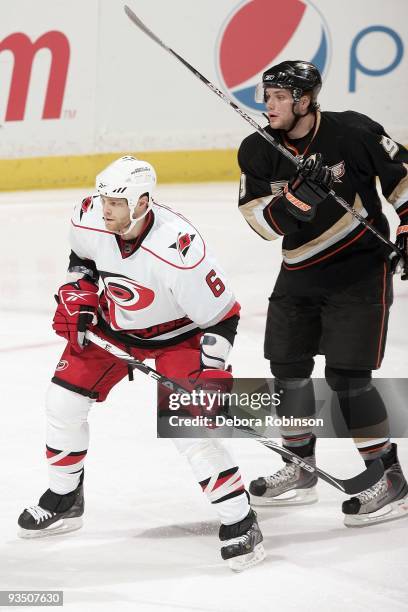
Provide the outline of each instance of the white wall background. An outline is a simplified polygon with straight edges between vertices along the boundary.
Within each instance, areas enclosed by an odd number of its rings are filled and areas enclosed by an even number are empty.
[[[37,0],[14,0],[2,3],[0,14],[0,43],[12,33],[23,32],[34,41],[45,32],[55,30],[63,32],[69,40],[71,54],[61,119],[41,119],[52,55],[48,49],[39,50],[34,58],[25,116],[23,121],[4,121],[14,63],[13,54],[7,50],[0,51],[0,158],[9,158],[137,150],[141,151],[235,147],[251,128],[199,82],[180,64],[133,26],[124,13],[122,2],[109,0]],[[265,38],[265,26],[272,42],[281,27],[287,12],[297,5],[307,4],[306,11],[296,30],[277,56],[269,58],[260,71],[284,58],[311,60],[316,50],[323,23],[329,40],[328,63],[321,98],[322,109],[343,110],[350,108],[363,112],[382,122],[394,138],[407,143],[406,101],[408,97],[408,81],[406,77],[408,64],[407,38],[408,4],[406,0],[345,0],[338,2],[326,0],[250,0],[260,7],[259,31],[256,26],[242,32],[242,49],[250,55]],[[236,0],[197,2],[189,0],[127,0],[134,10],[158,36],[182,55],[219,87],[224,87],[218,69],[218,46],[223,28],[235,11],[249,2]],[[356,52],[359,60],[368,70],[378,71],[391,65],[396,55],[395,35],[404,45],[402,59],[394,69],[380,76],[356,72],[356,92],[349,92],[351,52],[353,42],[360,32],[372,26],[387,28],[395,33],[394,37],[377,31],[367,34],[361,39]],[[259,78],[254,74],[251,83]]]

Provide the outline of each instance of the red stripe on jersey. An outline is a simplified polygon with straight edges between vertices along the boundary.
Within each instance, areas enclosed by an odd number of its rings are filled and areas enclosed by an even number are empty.
[[[283,263],[283,267],[287,270],[297,270],[309,267],[322,261],[332,256],[341,251],[357,240],[364,235],[368,228],[366,227],[357,235],[351,240],[340,247],[321,257],[317,259],[303,265],[298,266],[294,266]],[[370,221],[367,222],[370,223]]]
[[[381,362],[382,350],[384,331],[384,327],[386,312],[387,311],[386,304],[386,297],[387,275],[387,270],[385,262],[384,265],[383,277],[382,286],[382,293],[381,297],[382,311],[382,315],[380,332],[378,346],[377,360],[376,367],[378,368]]]
[[[184,270],[188,270],[193,269],[199,265],[204,259],[206,255],[206,247],[204,242],[203,240],[204,252],[202,257],[195,265],[191,266],[179,266],[161,257],[153,251],[142,245],[139,247],[143,250],[150,253],[151,254],[155,257],[167,264],[178,269]]]
[[[397,213],[400,217],[406,214],[407,212],[408,214],[408,206],[407,208],[403,209],[405,210],[397,211]]]
[[[284,235],[284,233],[272,216],[271,208],[274,203],[275,202],[276,202],[278,198],[274,198],[266,208],[266,211],[269,217],[270,221],[279,235]]]
[[[73,220],[71,220],[72,225],[77,228],[92,231],[103,233],[106,233],[115,236],[115,233],[107,230],[98,229],[86,226],[75,224]]]
[[[222,321],[223,321],[234,316],[239,315],[241,308],[240,304],[237,302],[235,302],[231,309],[228,312],[221,320]]]
[[[169,207],[162,204],[158,204],[155,200],[154,205],[159,208],[162,208],[180,218],[193,228],[202,241],[204,249],[204,253],[201,259],[193,266],[179,266],[168,261],[146,247],[142,245],[140,248],[148,252],[160,260],[178,269],[187,269],[185,270],[193,269],[199,265],[202,262],[206,255],[206,247],[205,242],[197,228],[185,217],[180,213],[175,211]]]

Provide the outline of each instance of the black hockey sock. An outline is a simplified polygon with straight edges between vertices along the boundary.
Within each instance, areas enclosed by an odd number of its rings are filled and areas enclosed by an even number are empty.
[[[293,452],[300,457],[304,458],[310,456],[314,455],[314,451],[315,443],[316,439],[312,431],[305,431],[301,433],[291,434],[293,433],[287,432],[281,430],[282,439],[282,443],[284,447]]]
[[[381,439],[366,439],[363,441],[355,440],[356,447],[359,452],[361,457],[364,461],[367,467],[375,460],[379,458],[385,459],[388,455],[391,450],[391,442],[389,438],[385,438]]]

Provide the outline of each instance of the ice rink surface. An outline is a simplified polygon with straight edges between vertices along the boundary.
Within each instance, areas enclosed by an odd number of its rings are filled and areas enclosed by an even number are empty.
[[[89,192],[69,190],[25,193],[0,194],[2,289],[0,297],[2,418],[0,430],[1,456],[0,589],[64,590],[64,608],[71,611],[257,611],[400,611],[408,609],[407,564],[408,519],[354,530],[343,527],[341,509],[342,493],[319,481],[319,504],[297,508],[259,509],[259,516],[268,556],[264,563],[242,574],[233,574],[219,558],[218,522],[186,464],[169,440],[155,439],[155,385],[137,373],[134,382],[122,382],[111,393],[105,404],[95,405],[91,413],[91,442],[86,465],[86,512],[83,530],[54,538],[26,541],[17,538],[17,517],[25,506],[35,504],[48,485],[44,458],[44,394],[64,344],[49,328],[54,308],[53,293],[64,280],[68,253],[67,232],[72,204]],[[237,377],[267,377],[268,367],[262,356],[263,332],[267,301],[279,268],[281,244],[261,241],[247,226],[236,210],[236,184],[206,184],[161,186],[157,200],[180,211],[198,226],[227,272],[243,309],[240,329],[231,359]],[[391,312],[388,346],[380,376],[407,376],[407,330],[408,284],[395,280],[395,302]],[[319,466],[342,478],[352,477],[364,467],[350,440],[320,440],[317,452]],[[249,440],[230,440],[247,483],[256,476],[274,471],[281,465],[277,455]],[[398,440],[401,463],[408,472],[408,441]],[[398,220],[389,205],[384,205],[393,228]],[[323,375],[324,361],[318,358],[314,375]]]

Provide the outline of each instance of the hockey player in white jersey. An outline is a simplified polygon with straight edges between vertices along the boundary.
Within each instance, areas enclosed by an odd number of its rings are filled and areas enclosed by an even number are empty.
[[[71,531],[82,527],[84,465],[89,439],[87,416],[91,403],[104,401],[112,387],[128,374],[128,367],[124,362],[86,340],[86,331],[90,326],[101,336],[127,350],[138,360],[154,359],[158,371],[168,377],[187,380],[203,389],[229,391],[232,385],[232,375],[227,363],[239,319],[239,307],[224,275],[200,234],[185,218],[152,200],[157,177],[152,165],[127,155],[114,162],[96,178],[97,194],[85,199],[75,210],[71,221],[69,279],[58,291],[58,304],[53,322],[54,331],[68,341],[54,374],[46,398],[47,427],[46,452],[49,468],[49,488],[41,497],[37,505],[26,508],[18,519],[21,537],[37,537]],[[220,519],[221,554],[233,569],[239,570],[255,564],[264,557],[261,533],[254,512],[250,507],[238,466],[224,445],[217,439],[180,439],[173,441],[188,460],[195,475]]]

